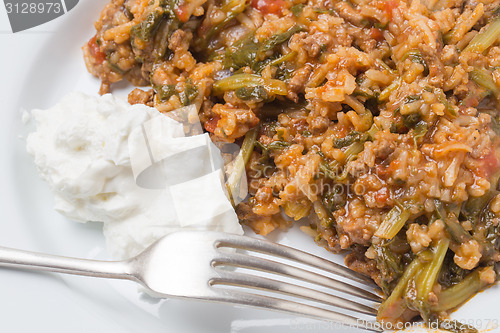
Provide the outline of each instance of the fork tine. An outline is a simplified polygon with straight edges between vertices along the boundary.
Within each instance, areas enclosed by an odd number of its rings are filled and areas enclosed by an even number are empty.
[[[230,303],[275,310],[285,312],[296,315],[309,317],[317,319],[331,321],[345,326],[361,328],[375,332],[383,332],[379,323],[360,319],[331,310],[320,308],[318,307],[272,297],[243,292],[219,290],[216,296],[210,300],[214,301]]]
[[[212,259],[212,266],[228,265],[260,270],[266,272],[278,274],[305,281],[316,284],[358,297],[377,302],[381,302],[382,298],[370,292],[343,282],[312,272],[296,267],[270,260],[246,254],[236,253],[219,253]]]
[[[235,235],[229,235],[223,239],[216,242],[216,247],[231,247],[255,251],[266,254],[270,254],[295,261],[300,263],[309,265],[352,280],[354,280],[359,283],[367,285],[370,287],[380,289],[370,278],[338,264],[309,253],[283,245],[279,245],[263,240]]]
[[[293,284],[253,275],[239,273],[228,271],[218,271],[219,277],[210,280],[210,285],[227,285],[252,288],[267,291],[277,292],[291,296],[298,297],[353,311],[369,315],[376,316],[378,311],[375,308],[349,300],[343,298],[338,296]]]

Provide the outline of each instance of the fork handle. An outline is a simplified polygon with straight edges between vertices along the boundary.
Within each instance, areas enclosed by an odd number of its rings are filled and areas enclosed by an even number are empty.
[[[21,250],[4,247],[0,247],[0,266],[34,270],[46,271],[78,275],[106,278],[136,280],[130,270],[131,265],[126,261],[103,261],[82,259],[59,256],[40,253]]]

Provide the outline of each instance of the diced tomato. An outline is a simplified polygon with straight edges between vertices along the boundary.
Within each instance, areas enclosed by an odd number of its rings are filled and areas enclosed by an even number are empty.
[[[94,58],[96,63],[101,65],[106,58],[106,57],[105,53],[101,51],[99,46],[96,41],[96,35],[89,40],[88,45],[91,56]]]
[[[392,10],[398,7],[399,3],[399,1],[392,0],[390,1],[386,1],[385,10],[392,13]]]
[[[390,0],[388,1],[377,1],[376,3],[376,7],[380,9],[385,11],[388,18],[390,21],[392,18],[392,13],[393,9],[397,8],[399,4],[399,1],[395,0]]]
[[[188,12],[185,4],[183,2],[183,4],[176,6],[174,10],[177,16],[181,22],[186,22],[189,20],[189,16],[190,16]]]
[[[377,165],[375,170],[378,177],[383,180],[387,180],[389,176],[391,171],[388,166],[381,165]]]
[[[387,187],[384,187],[377,191],[376,190],[374,197],[377,203],[382,204],[386,204],[390,198],[391,193]]]
[[[488,178],[492,175],[497,171],[499,166],[499,162],[494,149],[492,149],[490,153],[479,160],[483,162],[482,163],[481,167],[477,170],[478,175],[482,176],[483,177]]]
[[[282,13],[282,9],[286,7],[286,2],[283,0],[252,0],[251,5],[253,7],[258,10],[263,14],[269,14],[269,13],[278,15]]]
[[[369,30],[370,37],[375,40],[380,41],[384,39],[382,31],[379,29],[374,27]]]
[[[385,8],[384,8],[390,20],[391,18],[392,20],[392,15],[393,9],[397,8],[399,4],[399,1],[386,1],[385,4],[386,2]]]
[[[300,133],[308,129],[308,124],[306,120],[306,119],[301,118],[303,119],[295,119],[291,121],[291,126],[295,131],[296,133]]]
[[[346,136],[349,130],[349,127],[344,125],[341,125],[337,123],[337,124],[335,127],[335,132],[338,138],[342,138]]]
[[[479,96],[471,95],[473,96],[467,96],[461,103],[460,109],[464,109],[468,107],[474,107],[474,108],[478,106],[480,101],[479,98]]]
[[[211,133],[215,133],[214,132],[217,127],[218,122],[220,119],[220,117],[216,116],[215,116],[206,121],[204,125],[204,126],[207,131]]]
[[[395,170],[399,168],[399,166],[400,162],[396,159],[395,159],[388,165],[377,165],[375,170],[378,177],[383,180],[388,180]]]

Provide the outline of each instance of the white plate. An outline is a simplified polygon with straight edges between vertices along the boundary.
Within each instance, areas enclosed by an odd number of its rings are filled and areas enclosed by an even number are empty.
[[[87,73],[81,55],[80,46],[93,35],[93,23],[106,1],[83,0],[73,10],[59,19],[28,31],[15,34],[9,32],[7,17],[1,5],[0,22],[1,109],[0,114],[0,204],[0,245],[70,256],[106,259],[107,255],[100,225],[96,223],[80,224],[66,220],[52,210],[52,196],[47,187],[37,176],[32,161],[25,151],[23,137],[27,131],[21,121],[21,110],[49,107],[67,93],[76,89],[91,94],[97,94],[99,82]],[[0,307],[2,332],[17,332],[115,332],[243,332],[331,332],[333,327],[318,321],[260,310],[224,305],[175,300],[155,300],[140,294],[134,283],[0,269]],[[473,323],[489,332],[500,331],[494,328],[500,318],[495,298],[500,296],[500,288],[494,287],[477,296],[454,314],[455,318]],[[339,262],[342,258],[316,246],[310,238],[295,229],[289,232],[273,235],[273,240],[294,246]],[[123,84],[112,92],[125,96],[130,88]]]

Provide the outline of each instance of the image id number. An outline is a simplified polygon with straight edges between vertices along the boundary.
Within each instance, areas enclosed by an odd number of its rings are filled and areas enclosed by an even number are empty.
[[[30,14],[41,13],[54,13],[56,14],[61,13],[62,9],[61,7],[61,3],[49,2],[43,2],[37,3],[33,2],[15,3],[5,2],[6,9],[8,14],[14,13],[17,14],[25,14],[32,13]]]

